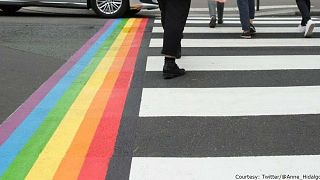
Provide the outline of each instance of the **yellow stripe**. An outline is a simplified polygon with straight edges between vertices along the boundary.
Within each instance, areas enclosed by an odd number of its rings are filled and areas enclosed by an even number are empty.
[[[80,93],[79,95],[72,105],[57,129],[53,135],[26,177],[26,179],[34,180],[37,179],[41,180],[48,179],[52,179],[63,158],[72,142],[75,135],[96,93],[102,84],[107,73],[116,56],[118,51],[121,47],[122,44],[128,33],[127,32],[129,28],[133,25],[135,19],[130,19],[125,26],[110,49],[101,61],[94,73],[92,75],[87,83]]]

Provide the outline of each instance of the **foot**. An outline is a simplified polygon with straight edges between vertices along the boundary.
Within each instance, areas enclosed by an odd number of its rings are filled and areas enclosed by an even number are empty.
[[[302,33],[305,33],[306,29],[306,26],[299,25],[298,27],[298,31]]]
[[[307,38],[312,36],[313,31],[315,26],[315,24],[311,19],[307,22],[306,27],[306,28],[304,36],[305,37]]]
[[[218,19],[218,24],[223,24],[223,19]]]
[[[181,76],[185,74],[185,69],[179,68],[177,64],[173,63],[171,64],[165,63],[165,64],[163,68],[163,78],[166,79],[170,79]]]
[[[210,28],[215,28],[216,26],[216,17],[214,16],[212,17],[211,17],[209,25]]]
[[[247,39],[251,39],[252,37],[252,33],[249,31],[243,31],[243,32],[240,37]]]
[[[253,36],[256,32],[256,29],[254,25],[251,23],[250,24],[250,32]]]

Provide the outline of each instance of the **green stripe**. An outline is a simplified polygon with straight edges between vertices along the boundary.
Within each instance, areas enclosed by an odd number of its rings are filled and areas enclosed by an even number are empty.
[[[46,118],[41,125],[30,139],[26,145],[19,153],[16,158],[5,173],[0,179],[24,179],[30,170],[37,159],[39,155],[42,151],[65,115],[68,111],[70,107],[81,91],[106,53],[114,42],[116,38],[119,34],[123,28],[127,21],[126,19],[122,20],[110,37],[105,41],[93,58],[92,61],[73,83],[63,96],[58,102],[56,106],[52,109]]]

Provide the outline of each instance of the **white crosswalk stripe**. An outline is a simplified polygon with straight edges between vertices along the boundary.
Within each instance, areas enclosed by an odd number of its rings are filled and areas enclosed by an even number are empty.
[[[239,27],[221,27],[216,28],[200,27],[185,27],[184,32],[185,33],[215,33],[239,33]],[[257,27],[257,31],[260,33],[296,33],[298,32],[298,28],[296,27]],[[153,29],[153,33],[163,33],[163,28],[161,27],[154,27]],[[315,27],[314,32],[320,32],[320,28],[316,28]]]
[[[209,156],[200,153],[196,150],[185,150],[184,155],[172,156],[170,151],[187,144],[188,140],[194,143],[192,147],[196,147],[203,140],[195,137],[199,134],[190,134],[190,132],[202,133],[200,129],[192,131],[187,124],[191,121],[205,121],[205,125],[212,125],[211,121],[218,121],[211,127],[217,131],[221,123],[228,123],[228,128],[220,131],[239,132],[240,137],[242,131],[248,132],[247,129],[236,129],[232,130],[233,126],[248,122],[255,122],[257,126],[268,126],[265,117],[273,117],[273,122],[283,123],[292,121],[297,116],[301,117],[315,115],[320,115],[320,82],[314,77],[320,75],[320,51],[308,51],[309,48],[319,49],[320,43],[319,33],[320,29],[316,26],[313,38],[304,38],[292,25],[300,23],[300,17],[258,17],[255,22],[258,35],[252,39],[231,38],[230,34],[242,32],[238,17],[224,18],[224,25],[220,25],[214,29],[208,28],[209,17],[189,17],[184,32],[187,36],[182,40],[182,53],[188,53],[176,62],[191,74],[188,78],[180,77],[172,81],[164,81],[161,86],[154,83],[146,83],[149,85],[143,88],[139,114],[142,124],[151,121],[158,124],[150,127],[176,127],[177,136],[166,134],[166,129],[150,129],[146,132],[158,132],[147,138],[150,142],[155,140],[158,146],[150,151],[146,150],[149,154],[138,153],[140,157],[133,157],[131,167],[130,180],[162,180],[166,179],[175,180],[204,180],[219,179],[228,180],[250,178],[264,179],[268,176],[297,175],[301,180],[304,176],[318,174],[319,160],[319,155],[304,154],[307,150],[294,151],[295,148],[304,149],[301,143],[313,138],[312,134],[298,134],[294,129],[286,129],[278,134],[293,135],[296,139],[308,138],[301,141],[292,140],[282,153],[272,153],[272,148],[276,149],[285,145],[271,144],[275,141],[273,135],[263,131],[252,135],[251,142],[243,141],[252,148],[239,143],[239,149],[223,149],[226,147],[214,147],[225,150],[208,152]],[[257,86],[241,86],[217,87],[203,80],[230,77],[239,73],[251,74],[253,79],[264,73],[270,75],[274,73],[273,82],[285,82],[286,78],[293,78],[288,74],[297,74],[296,81],[289,79],[296,84],[279,86],[272,83],[262,86],[257,82]],[[161,78],[163,56],[153,53],[148,56],[146,66],[146,81],[157,81],[148,77],[158,72],[159,76],[151,76]],[[149,44],[150,49],[161,50],[163,40],[158,36],[164,32],[160,26],[160,20],[156,19],[152,32],[153,36]],[[226,146],[238,143],[235,137],[231,138],[227,134],[220,139],[208,139],[208,147],[223,143]],[[230,157],[231,153],[234,156],[243,156],[242,150],[246,148],[251,156],[241,157]],[[255,146],[264,147],[267,155],[262,154]],[[218,72],[222,76],[205,77],[205,74],[211,75]],[[184,138],[185,144],[178,142],[178,137]],[[201,77],[190,77],[197,73],[202,73]],[[238,55],[242,50],[247,50],[247,54]],[[234,124],[230,119],[240,117]],[[182,88],[178,81],[186,82]],[[192,81],[197,81],[197,87],[194,87]],[[176,122],[185,123],[180,127]],[[213,53],[223,51],[218,56]],[[266,141],[258,138],[270,138]],[[319,23],[318,18],[314,18],[315,22]],[[280,71],[283,76],[277,77]],[[207,83],[213,86],[208,88]],[[140,127],[143,130],[149,127]],[[304,73],[308,71],[312,72],[310,74]],[[157,126],[162,123],[166,125]],[[255,49],[250,51],[250,47]],[[229,157],[224,157],[227,153]],[[265,137],[266,133],[269,137]]]

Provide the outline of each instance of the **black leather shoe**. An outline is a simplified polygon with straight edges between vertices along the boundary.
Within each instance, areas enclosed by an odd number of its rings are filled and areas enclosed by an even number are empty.
[[[223,19],[218,19],[218,24],[223,24]]]
[[[181,76],[185,74],[185,69],[179,68],[177,64],[174,63],[166,64],[166,62],[163,68],[163,78],[166,79],[170,79]]]
[[[216,26],[216,17],[214,16],[212,17],[211,17],[209,25],[210,28],[215,28]]]

